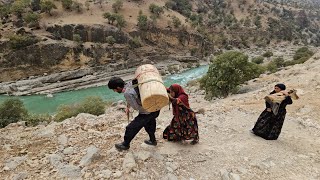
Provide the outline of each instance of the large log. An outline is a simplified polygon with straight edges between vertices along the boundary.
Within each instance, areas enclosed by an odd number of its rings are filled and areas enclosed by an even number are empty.
[[[162,79],[161,76],[155,66],[154,66],[150,64],[146,64],[138,67],[135,73],[135,76],[138,81],[138,86],[139,88],[142,105],[145,110],[149,112],[154,112],[159,110],[163,107],[167,105],[168,105],[169,101],[168,95]]]

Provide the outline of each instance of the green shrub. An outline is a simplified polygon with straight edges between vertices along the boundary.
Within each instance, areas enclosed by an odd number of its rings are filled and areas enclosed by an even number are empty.
[[[0,19],[8,17],[10,14],[10,5],[1,5],[0,3]]]
[[[11,98],[13,99],[8,99],[3,102],[0,106],[0,128],[2,128],[6,126],[11,123],[16,123],[16,122],[24,120],[27,116],[27,111],[24,106],[22,101],[16,98]]]
[[[218,56],[214,59],[213,59],[211,64],[210,64],[208,72],[200,81],[201,88],[204,88],[206,92],[206,98],[210,99],[214,97],[227,97],[230,93],[235,92],[238,88],[238,86],[246,81],[256,77],[263,72],[262,68],[256,64],[252,63],[248,61],[248,56],[236,51],[230,51]]]
[[[252,62],[258,64],[262,64],[264,60],[264,57],[260,56],[252,58]]]
[[[79,34],[73,34],[73,41],[78,42],[76,43],[81,43],[82,42],[81,37]]]
[[[14,1],[11,5],[11,8],[10,9],[11,13],[15,14],[18,18],[21,18],[23,13],[27,10],[26,9],[29,5],[30,1],[28,0],[18,0]]]
[[[191,15],[192,7],[192,5],[190,1],[188,0],[170,0],[165,3],[165,7],[173,10],[176,11],[185,16],[188,17]]]
[[[107,37],[106,38],[106,42],[112,45],[116,42],[115,38],[113,36],[109,36]]]
[[[76,110],[77,109],[76,105],[60,105],[57,110],[57,113],[54,118],[55,121],[59,121],[59,122],[71,117],[76,116],[78,114]]]
[[[139,12],[139,14],[137,18],[138,22],[137,25],[140,30],[147,30],[148,28],[148,17],[142,13],[141,9]]]
[[[94,115],[99,115],[104,114],[105,110],[105,105],[106,105],[103,100],[99,97],[88,97],[81,103],[80,104],[78,109],[78,113],[88,113]]]
[[[51,1],[47,0],[44,0],[43,2],[42,0],[40,6],[42,11],[48,13],[50,16],[51,14],[52,9],[57,9],[56,5]]]
[[[9,44],[12,49],[18,49],[34,44],[38,42],[38,39],[30,36],[28,35],[22,35],[18,34],[16,35],[12,35],[8,38],[10,39]]]
[[[162,7],[158,6],[153,3],[151,5],[150,3],[149,10],[150,12],[156,15],[156,17],[160,17],[160,15],[164,13],[164,11]]]
[[[129,46],[132,48],[137,48],[142,46],[140,37],[135,36],[132,40],[129,41]]]
[[[113,24],[117,17],[116,18],[116,14],[112,14],[108,12],[107,12],[103,14],[103,17],[106,19],[108,19],[108,23],[111,24]]]
[[[175,16],[173,16],[172,19],[173,26],[176,28],[179,28],[181,24],[181,23],[180,19]]]
[[[127,23],[124,18],[123,15],[120,15],[116,14],[115,18],[116,16],[116,20],[117,24],[116,25],[119,29],[120,30],[127,25]]]
[[[268,71],[272,73],[276,72],[278,68],[275,62],[274,61],[272,61],[270,62],[266,65],[267,72]]]
[[[104,113],[106,104],[100,97],[87,97],[85,100],[78,104],[66,105],[62,105],[58,107],[58,111],[54,118],[56,122],[57,121],[62,121],[66,119],[77,115],[80,113],[87,113],[95,115],[100,115]]]
[[[282,57],[278,57],[272,60],[275,64],[277,68],[284,67],[285,66],[285,62],[283,58]]]
[[[48,114],[29,114],[25,120],[26,121],[28,126],[36,126],[43,122],[47,122],[48,123],[52,121],[54,119]]]
[[[65,9],[71,9],[72,7],[73,1],[71,0],[61,0],[62,4],[62,7]]]
[[[269,57],[273,56],[273,53],[270,51],[265,52],[262,56],[265,57]]]
[[[26,23],[30,23],[34,24],[39,23],[40,15],[35,13],[29,13],[31,12],[25,14],[27,15],[24,16],[24,20]]]
[[[306,59],[309,59],[314,53],[311,51],[306,47],[301,47],[303,48],[300,48],[296,51],[294,56],[293,57],[294,60],[304,59],[302,61]]]
[[[122,0],[116,0],[116,2],[112,4],[112,7],[115,13],[119,13],[117,12],[123,7],[123,3]]]

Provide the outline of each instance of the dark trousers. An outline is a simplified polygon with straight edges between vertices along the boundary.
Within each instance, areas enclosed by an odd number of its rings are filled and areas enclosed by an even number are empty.
[[[134,119],[126,128],[125,134],[124,137],[124,145],[129,146],[131,141],[142,128],[143,127],[144,127],[149,136],[149,137],[151,141],[155,141],[156,140],[155,136],[156,126],[156,119],[159,115],[160,111],[156,111],[149,114],[140,114],[136,117]]]

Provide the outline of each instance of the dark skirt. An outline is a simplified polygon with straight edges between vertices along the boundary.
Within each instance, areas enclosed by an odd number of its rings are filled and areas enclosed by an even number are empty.
[[[279,111],[277,115],[275,115],[271,112],[269,112],[266,110],[263,111],[260,115],[253,129],[252,130],[254,134],[263,138],[267,140],[274,140],[278,139],[279,135],[280,135],[281,131],[284,121],[286,113],[286,111],[285,109],[281,111]]]
[[[185,108],[180,108],[180,110],[179,114],[174,116],[169,126],[167,126],[163,133],[163,138],[168,140],[169,141],[193,140],[197,142],[198,142],[199,139],[198,130],[197,120],[195,114],[192,110]]]

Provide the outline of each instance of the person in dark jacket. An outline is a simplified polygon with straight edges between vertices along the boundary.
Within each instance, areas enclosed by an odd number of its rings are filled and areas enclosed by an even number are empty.
[[[145,140],[144,142],[149,145],[157,145],[155,134],[156,128],[156,119],[161,111],[151,112],[147,112],[142,106],[139,92],[138,87],[133,85],[132,82],[136,83],[135,79],[131,82],[125,83],[120,77],[114,77],[109,80],[108,84],[108,88],[113,90],[114,92],[123,93],[125,98],[127,102],[127,108],[126,113],[129,113],[129,108],[131,107],[139,112],[138,116],[135,117],[133,121],[132,121],[127,125],[124,137],[124,141],[121,143],[115,144],[115,147],[119,150],[126,150],[130,148],[130,144],[132,140],[140,130],[144,127],[149,136],[149,140]]]
[[[278,139],[279,136],[285,119],[286,113],[286,107],[288,104],[292,104],[292,100],[290,96],[289,97],[288,92],[285,91],[286,87],[284,84],[276,84],[273,91],[269,94],[282,93],[285,97],[285,98],[281,103],[277,103],[267,102],[266,100],[266,108],[260,115],[251,132],[258,136],[259,136],[267,140],[274,140]]]

